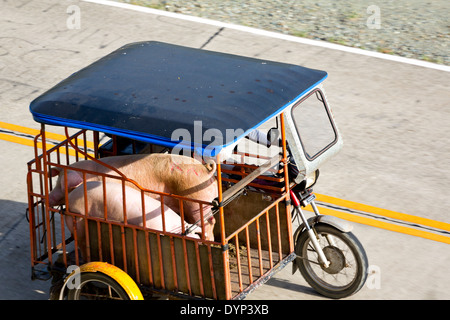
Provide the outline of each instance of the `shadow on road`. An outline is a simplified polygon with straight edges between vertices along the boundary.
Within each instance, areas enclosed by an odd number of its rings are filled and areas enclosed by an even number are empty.
[[[308,286],[306,286],[299,284],[293,283],[285,279],[276,278],[272,278],[266,282],[265,285],[273,286],[287,290],[291,290],[295,293],[302,293],[310,295],[316,297],[324,297],[320,295],[315,291],[315,290]]]
[[[1,285],[0,296],[0,300],[8,300],[12,299],[27,300],[37,300],[48,299],[48,289],[51,282],[41,281],[31,281],[31,274],[30,250],[29,241],[29,225],[25,213],[27,207],[26,203],[9,200],[0,199],[0,212],[1,216],[0,223],[0,281]]]

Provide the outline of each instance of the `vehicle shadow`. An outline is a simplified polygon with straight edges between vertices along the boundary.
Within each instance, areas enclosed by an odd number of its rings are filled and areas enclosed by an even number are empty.
[[[31,276],[30,247],[29,242],[29,225],[25,214],[28,204],[11,200],[0,199],[0,212],[1,216],[0,223],[0,281],[1,285],[0,296],[0,300],[38,300],[49,299],[48,291],[50,286],[50,282],[44,281],[32,281]]]
[[[310,295],[315,297],[319,297],[323,298],[323,296],[317,293],[313,288],[299,284],[291,282],[289,280],[278,278],[272,278],[266,282],[265,285],[267,285],[280,288],[285,290],[289,290],[294,292],[296,293],[300,293]]]

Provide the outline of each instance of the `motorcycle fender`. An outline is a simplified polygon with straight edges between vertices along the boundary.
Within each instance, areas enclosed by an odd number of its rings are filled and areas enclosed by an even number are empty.
[[[346,221],[333,216],[325,215],[315,215],[317,216],[310,217],[307,221],[309,226],[312,227],[318,223],[327,224],[339,230],[344,233],[352,231],[353,225]],[[294,244],[296,244],[299,236],[305,229],[303,222],[296,230],[293,237],[294,239]],[[298,267],[297,264],[297,259],[294,259],[292,266],[292,274],[294,274]]]
[[[309,219],[308,218],[308,222],[311,226],[311,223],[315,224],[320,223],[327,224],[332,226],[344,233],[349,232],[353,230],[353,225],[349,222],[345,220],[333,216],[327,215],[318,215],[320,216],[315,216]],[[314,222],[313,222],[309,220],[314,220]]]

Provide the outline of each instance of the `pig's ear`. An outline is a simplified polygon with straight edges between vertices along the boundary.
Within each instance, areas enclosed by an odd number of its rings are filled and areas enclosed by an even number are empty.
[[[52,177],[56,176],[60,173],[61,169],[61,168],[56,167],[52,167],[49,172],[50,177]]]
[[[74,171],[67,171],[67,187],[69,190],[69,191],[77,187],[84,182],[83,181],[83,180],[79,173]],[[61,188],[64,190],[65,187],[64,176],[63,174],[61,177]]]

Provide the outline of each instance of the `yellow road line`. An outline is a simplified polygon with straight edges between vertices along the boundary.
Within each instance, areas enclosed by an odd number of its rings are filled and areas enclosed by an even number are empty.
[[[450,244],[450,237],[408,227],[402,226],[387,222],[375,220],[375,219],[360,216],[339,211],[327,208],[320,207],[320,212],[321,214],[334,216],[342,219],[362,224],[387,230],[419,237],[427,239],[445,243]],[[309,205],[305,210],[312,211]]]
[[[326,203],[338,205],[338,206],[361,211],[375,214],[381,216],[403,221],[410,222],[439,229],[443,230],[450,231],[450,224],[448,223],[433,220],[412,215],[402,213],[380,208],[359,203],[351,201],[320,194],[316,194],[317,200],[318,201]]]
[[[3,122],[0,121],[0,128],[6,129],[12,131],[28,134],[35,136],[39,134],[40,130],[35,129],[16,125]],[[46,138],[62,142],[62,141],[66,140],[66,136],[64,135],[48,132],[46,130]],[[94,149],[94,145],[92,141],[87,141],[85,145],[89,148]],[[83,143],[83,141],[79,139],[78,138],[79,143]]]
[[[3,140],[20,144],[28,146],[34,147],[34,141],[30,139],[11,135],[3,133],[0,133],[0,139]],[[77,155],[76,154],[75,150],[71,149],[69,149],[69,155],[74,157]],[[66,152],[65,148],[60,148],[60,153],[65,154],[66,154]],[[38,141],[37,146],[38,148],[42,149],[42,143]],[[81,157],[85,155],[79,153],[78,155]],[[87,153],[91,155],[93,154],[89,153]]]
[[[40,130],[35,129],[16,125],[3,122],[0,121],[0,128],[6,129],[8,130],[29,134],[35,136],[39,134]],[[67,138],[63,135],[47,132],[46,133],[46,137],[53,140],[62,141],[66,139]]]
[[[20,144],[34,147],[34,141],[26,138],[13,136],[8,134],[2,133],[0,133],[0,139],[3,140]]]

